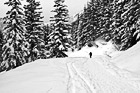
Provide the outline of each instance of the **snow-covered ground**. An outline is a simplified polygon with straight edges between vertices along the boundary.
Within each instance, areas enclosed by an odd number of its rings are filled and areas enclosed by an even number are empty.
[[[89,58],[89,54],[91,51],[93,56],[98,55],[106,55],[111,56],[116,53],[116,49],[115,48],[111,42],[111,41],[108,42],[106,42],[106,45],[103,45],[99,42],[95,43],[99,46],[98,48],[94,46],[92,47],[90,47],[86,46],[81,49],[81,50],[77,51],[75,50],[74,52],[70,52],[72,51],[65,53],[70,57],[85,57]]]
[[[111,58],[106,55],[107,54],[102,53],[94,54],[98,49],[93,48],[83,48],[80,53],[80,51],[77,51],[77,56],[75,52],[76,57],[72,56],[68,58],[50,59],[45,60],[41,59],[31,63],[26,64],[13,70],[6,72],[0,73],[0,93],[140,93],[140,78],[139,73],[140,69],[139,65],[140,63],[139,59],[140,57],[139,53],[140,49],[140,43],[139,43],[127,51],[114,53]],[[87,56],[89,51],[92,51],[94,55],[92,58],[88,58],[85,53],[87,52]]]
[[[126,51],[122,52],[120,52],[117,54],[113,56],[112,61],[115,65],[122,69],[124,69],[131,72],[138,74],[140,74],[140,42],[139,42],[131,48]]]

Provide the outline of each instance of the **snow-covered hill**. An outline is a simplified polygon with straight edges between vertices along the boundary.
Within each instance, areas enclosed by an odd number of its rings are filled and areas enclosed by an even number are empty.
[[[114,55],[113,58],[111,58],[105,55],[94,55],[93,58],[89,58],[84,56],[82,57],[74,57],[54,59],[49,59],[45,60],[41,59],[31,63],[26,64],[13,70],[6,72],[0,73],[0,93],[140,93],[140,79],[138,71],[139,71],[139,67],[140,61],[137,59],[139,59],[140,43],[139,43],[127,51],[122,52]]]
[[[117,66],[122,69],[124,69],[137,74],[140,74],[140,42],[139,42],[131,48],[126,51],[122,52],[120,52],[115,56],[112,58],[112,62]]]

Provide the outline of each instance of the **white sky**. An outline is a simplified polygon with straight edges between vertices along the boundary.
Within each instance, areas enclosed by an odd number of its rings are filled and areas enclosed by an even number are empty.
[[[86,5],[87,1],[90,1],[88,0],[65,0],[65,3],[68,7],[69,11],[69,15],[72,16],[77,13],[81,11],[82,9],[83,11],[83,7]],[[45,17],[44,18],[43,20],[46,22],[50,22],[49,21],[50,16],[53,16],[51,12],[49,11],[53,10],[54,0],[37,0],[41,2],[41,6],[43,9],[42,8],[43,14],[41,14]],[[0,0],[0,17],[4,17],[6,13],[8,10],[8,6],[3,4],[7,1],[9,0]],[[24,1],[26,0],[22,0]]]

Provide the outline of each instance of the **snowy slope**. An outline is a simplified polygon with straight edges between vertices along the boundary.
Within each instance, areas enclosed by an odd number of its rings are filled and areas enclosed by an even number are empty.
[[[122,69],[124,69],[131,72],[138,74],[140,74],[140,42],[139,42],[131,48],[126,51],[118,53],[117,55],[112,58],[112,62],[117,66]]]
[[[131,80],[126,79],[119,74],[118,71],[122,71],[114,66],[109,62],[110,58],[106,56],[93,56],[95,57],[91,59],[83,57],[84,58],[72,58],[58,59],[38,60],[32,63],[29,63],[8,72],[1,73],[0,76],[0,93],[140,93],[140,91],[137,83],[133,80],[135,82],[129,81]]]
[[[140,60],[139,62],[140,54],[140,41],[138,44],[126,51],[120,52],[114,52],[111,58],[106,55],[106,52],[112,51],[111,46],[106,46],[97,48],[93,47],[89,48],[90,47],[84,47],[82,50],[69,53],[69,58],[59,59],[49,59],[45,60],[41,59],[31,63],[26,64],[13,70],[6,72],[0,73],[0,93],[140,93]],[[93,53],[93,58],[90,59],[88,55],[89,51]]]
[[[26,64],[23,66],[13,70],[9,71],[10,72],[0,74],[0,93],[50,93],[49,90],[52,93],[58,93],[58,91],[62,91],[59,93],[65,93],[67,88],[67,82],[68,74],[67,69],[64,62],[65,62],[65,59],[61,60],[62,59],[55,59],[53,60],[39,60],[32,63]]]

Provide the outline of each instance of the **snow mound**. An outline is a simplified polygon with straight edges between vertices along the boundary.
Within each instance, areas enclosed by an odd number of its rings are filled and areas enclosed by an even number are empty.
[[[124,69],[131,72],[138,74],[140,74],[140,42],[139,42],[131,48],[126,51],[120,52],[114,56],[113,55],[112,61],[115,65],[122,69]]]
[[[26,64],[13,70],[6,72],[0,73],[0,93],[140,93],[140,91],[138,87],[137,87],[129,81],[121,77],[116,73],[117,71],[113,70],[116,68],[112,65],[111,67],[110,61],[109,63],[110,58],[106,56],[93,56],[95,57],[91,59],[87,58],[79,58],[49,59],[45,60],[41,59],[31,63]]]

